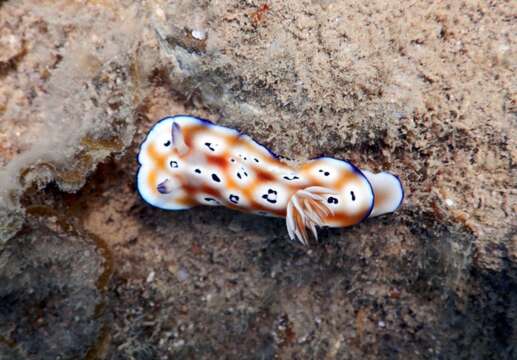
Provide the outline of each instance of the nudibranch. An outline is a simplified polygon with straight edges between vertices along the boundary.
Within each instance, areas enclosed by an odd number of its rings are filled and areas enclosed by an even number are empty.
[[[142,198],[149,204],[162,209],[173,210],[187,209],[199,205],[220,206],[260,215],[286,218],[287,229],[290,238],[307,245],[310,232],[317,239],[317,227],[346,227],[360,222],[367,218],[395,211],[402,203],[404,192],[399,178],[386,172],[375,173],[360,170],[350,162],[329,157],[321,157],[301,163],[291,162],[283,159],[245,134],[233,129],[217,125],[207,120],[185,115],[165,117],[154,125],[141,145],[138,157],[137,189]]]

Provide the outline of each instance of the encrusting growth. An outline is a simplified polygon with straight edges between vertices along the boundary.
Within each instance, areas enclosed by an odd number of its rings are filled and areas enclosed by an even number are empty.
[[[402,202],[404,194],[399,178],[386,172],[375,174],[368,171],[362,171],[347,161],[326,157],[309,160],[303,163],[294,165],[281,160],[278,156],[246,135],[232,129],[216,125],[206,120],[186,115],[163,118],[151,129],[141,146],[138,156],[139,168],[137,176],[137,185],[139,193],[146,202],[161,209],[174,210],[187,209],[198,205],[215,206],[225,206],[236,210],[268,216],[285,217],[289,236],[307,245],[310,232],[317,239],[317,226],[344,227],[358,223],[367,218],[395,211]]]

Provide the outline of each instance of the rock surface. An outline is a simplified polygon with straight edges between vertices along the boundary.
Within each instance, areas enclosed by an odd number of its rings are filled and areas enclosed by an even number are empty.
[[[0,281],[3,285],[0,290],[0,359],[20,359],[36,358],[40,359],[73,358],[83,358],[96,343],[106,318],[104,310],[106,305],[102,295],[110,267],[97,251],[95,242],[87,236],[65,230],[51,220],[49,225],[31,219],[17,236],[10,241],[0,256]]]
[[[335,1],[327,0],[267,2],[249,1],[48,1],[0,1],[0,166],[0,317],[0,358],[125,359],[212,358],[487,358],[508,359],[517,357],[517,86],[517,25],[513,2],[441,2]],[[183,212],[165,212],[146,206],[135,193],[136,152],[146,132],[161,116],[188,112],[244,131],[279,154],[301,160],[323,154],[350,159],[360,167],[397,173],[406,187],[407,198],[401,211],[348,229],[322,231],[320,241],[305,249],[288,242],[284,221],[206,208]],[[30,213],[39,208],[56,209],[37,221]],[[97,304],[103,304],[102,316],[94,316]],[[70,225],[61,230],[55,219]],[[100,275],[107,286],[98,287]],[[35,319],[34,306],[42,311]]]

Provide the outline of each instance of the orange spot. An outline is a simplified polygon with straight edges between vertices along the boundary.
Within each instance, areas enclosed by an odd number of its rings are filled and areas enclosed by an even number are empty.
[[[226,176],[226,180],[225,185],[226,189],[231,190],[241,190],[245,193],[247,188],[240,189],[240,188],[231,177],[232,176]]]
[[[361,184],[360,178],[361,179],[360,175],[351,171],[346,170],[342,172],[341,171],[339,177],[336,181],[333,186],[335,190],[340,190],[346,185],[349,183],[356,183],[357,185]]]
[[[155,190],[153,191],[157,191],[156,189],[157,185],[156,182],[157,176],[156,171],[150,171],[147,177],[147,184],[149,188]]]
[[[388,194],[387,194],[384,192],[380,191],[376,191],[375,194],[375,199],[374,197],[375,205],[378,206],[382,206],[382,204],[384,204],[388,198]]]
[[[300,165],[299,170],[303,172],[309,172],[315,165],[316,160],[312,160],[304,163]]]
[[[155,146],[152,142],[147,149],[149,157],[151,157],[157,169],[165,169],[166,165],[166,155],[159,154],[156,150]]]
[[[229,135],[225,136],[225,139],[229,148],[230,148],[236,145],[240,142],[242,142],[242,140],[238,135],[234,134],[235,135]]]
[[[193,143],[193,139],[197,133],[202,131],[206,129],[206,126],[202,125],[194,125],[190,126],[186,126],[181,128],[183,135],[185,143],[189,148],[192,148]]]
[[[176,199],[175,200],[176,203],[183,206],[187,207],[191,207],[199,204],[192,198],[188,196],[184,196]]]

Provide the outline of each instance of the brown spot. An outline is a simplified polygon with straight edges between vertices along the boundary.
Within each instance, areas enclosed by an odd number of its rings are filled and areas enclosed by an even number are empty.
[[[202,192],[212,196],[216,198],[220,198],[221,196],[220,191],[212,187],[207,185],[203,185],[199,190]],[[195,190],[191,192],[195,194]],[[191,193],[190,191],[189,194]]]
[[[272,181],[276,180],[274,175],[270,173],[259,168],[257,168],[255,169],[257,178],[259,181],[267,182],[268,181]]]
[[[193,254],[196,255],[201,255],[202,253],[202,249],[200,245],[196,243],[194,243],[193,245],[192,243],[191,249]]]
[[[432,201],[431,206],[432,209],[435,216],[439,219],[445,219],[443,218],[447,215],[437,203],[436,201]],[[377,195],[375,199],[375,203],[377,206]]]
[[[4,78],[9,73],[18,69],[19,64],[27,54],[28,50],[25,43],[25,40],[22,41],[21,51],[20,51],[15,55],[6,61],[0,61],[0,78]]]
[[[389,297],[393,299],[400,299],[401,293],[399,289],[395,288],[394,288],[389,291]]]
[[[168,70],[164,67],[158,67],[153,69],[148,77],[148,81],[152,84],[158,87],[161,86],[169,88],[173,88],[173,86],[170,79]]]
[[[228,163],[225,157],[223,156],[211,155],[207,155],[206,158],[208,164],[215,166],[223,170],[228,166]]]
[[[262,4],[257,10],[253,12],[249,15],[253,26],[257,26],[263,21],[265,14],[269,11],[270,7],[266,4]]]
[[[296,338],[296,334],[292,327],[289,323],[288,326],[285,332],[285,337],[287,344],[292,344]]]
[[[189,184],[184,181],[182,181],[182,189],[190,196],[194,195],[198,190],[197,188]]]
[[[355,322],[355,326],[357,333],[358,338],[361,339],[363,336],[365,332],[366,324],[368,320],[367,313],[366,309],[362,308],[360,309],[359,309],[356,315]]]

